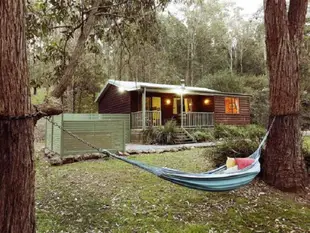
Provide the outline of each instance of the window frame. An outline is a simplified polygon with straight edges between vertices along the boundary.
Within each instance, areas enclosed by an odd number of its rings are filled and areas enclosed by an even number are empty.
[[[240,98],[238,97],[225,97],[224,102],[225,110],[225,114],[232,115],[239,115],[240,113]],[[227,105],[228,100],[230,103],[228,104],[232,105],[236,106],[232,108],[229,108]],[[230,109],[232,110],[227,110]]]

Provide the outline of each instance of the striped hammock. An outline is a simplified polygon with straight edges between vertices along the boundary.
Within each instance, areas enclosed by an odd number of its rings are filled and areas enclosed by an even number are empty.
[[[207,172],[199,173],[189,173],[169,168],[163,167],[157,167],[148,165],[138,161],[133,160],[120,156],[113,154],[106,150],[101,150],[102,153],[110,155],[110,156],[123,161],[132,165],[136,166],[157,176],[163,179],[182,186],[194,189],[206,191],[217,192],[221,192],[233,190],[241,187],[248,184],[259,174],[260,170],[260,166],[259,159],[261,154],[261,150],[269,134],[269,132],[274,122],[275,118],[274,118],[268,130],[255,152],[248,157],[254,159],[251,165],[239,170],[228,172],[227,169],[226,164],[216,169]]]

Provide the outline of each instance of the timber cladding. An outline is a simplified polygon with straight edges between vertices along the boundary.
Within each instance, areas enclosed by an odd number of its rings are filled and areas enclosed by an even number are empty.
[[[125,113],[129,114],[131,111],[131,95],[129,91],[120,92],[118,87],[114,86],[115,85],[108,84],[107,90],[106,91],[101,97],[98,104],[99,109],[98,112],[101,113]]]
[[[53,117],[53,121],[60,125],[65,129],[71,132],[86,141],[99,148],[110,150],[112,152],[121,151],[125,151],[125,144],[130,141],[130,114],[64,114],[62,115]],[[46,148],[63,156],[88,153],[98,153],[98,151],[86,145],[77,139],[48,122],[47,121],[46,130]]]
[[[235,98],[239,98],[239,106],[240,104],[239,114],[229,114],[225,113],[225,96],[215,96],[214,99],[214,117],[215,123],[220,124],[242,125],[250,124],[250,102],[249,97],[245,96],[240,96]]]

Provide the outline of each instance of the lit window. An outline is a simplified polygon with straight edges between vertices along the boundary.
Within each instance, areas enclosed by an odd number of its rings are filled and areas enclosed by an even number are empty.
[[[184,99],[185,105],[185,112],[192,112],[192,99],[190,98],[186,98]]]
[[[238,114],[240,113],[239,98],[229,97],[225,97],[225,113],[228,114]]]

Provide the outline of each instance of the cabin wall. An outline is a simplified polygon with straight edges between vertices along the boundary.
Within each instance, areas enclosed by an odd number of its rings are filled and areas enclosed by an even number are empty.
[[[106,92],[101,98],[99,101],[98,106],[98,112],[101,113],[130,113],[131,111],[131,96],[130,92],[124,91],[125,92],[120,92],[118,88],[114,86],[109,84],[109,86]]]
[[[136,91],[132,91],[131,93],[130,91],[131,99],[131,112],[134,112],[141,111],[142,107],[141,108],[142,104],[142,96],[141,92]]]
[[[214,97],[212,96],[193,95],[187,95],[184,97],[187,97],[192,98],[193,104],[193,112],[214,112]],[[205,99],[209,99],[211,101],[207,104],[204,103]]]
[[[161,98],[161,102],[162,120],[163,124],[174,117],[174,118],[178,116],[174,115],[173,114],[173,98],[180,98],[180,95],[175,94],[171,93],[162,93],[150,92],[146,92],[146,96],[149,97],[159,97]],[[193,102],[192,108],[193,112],[213,112],[214,110],[214,97],[212,96],[190,95],[186,95],[185,93],[184,98],[192,98],[192,104]],[[136,92],[131,92],[131,112],[143,111],[142,110],[142,92],[138,92],[134,91]],[[206,105],[205,103],[204,105],[204,101],[207,97],[210,101],[211,102]],[[168,104],[167,105],[166,100],[170,98],[171,102],[172,103]]]
[[[214,99],[214,117],[215,123],[219,124],[242,125],[250,124],[250,102],[249,97],[239,97],[239,101],[240,109],[239,114],[226,114],[225,111],[225,96],[215,96]]]
[[[185,97],[192,98],[193,105],[192,106],[192,112],[214,112],[214,119],[215,123],[229,124],[234,125],[245,125],[250,123],[250,102],[249,97],[245,97],[241,96],[237,98],[239,98],[240,110],[240,114],[225,114],[225,96],[213,96],[191,95],[184,95],[184,99]],[[127,92],[119,92],[118,88],[112,85],[110,85],[105,93],[99,101],[98,108],[98,113],[129,113],[134,112],[141,111],[142,107],[142,93],[137,91]],[[163,125],[168,119],[169,121],[173,117],[173,97],[181,97],[175,94],[169,93],[157,93],[147,92],[147,97],[161,97],[162,121]],[[210,104],[205,104],[204,101],[207,97],[210,101]],[[171,103],[168,105],[165,103],[166,99],[170,99]]]

